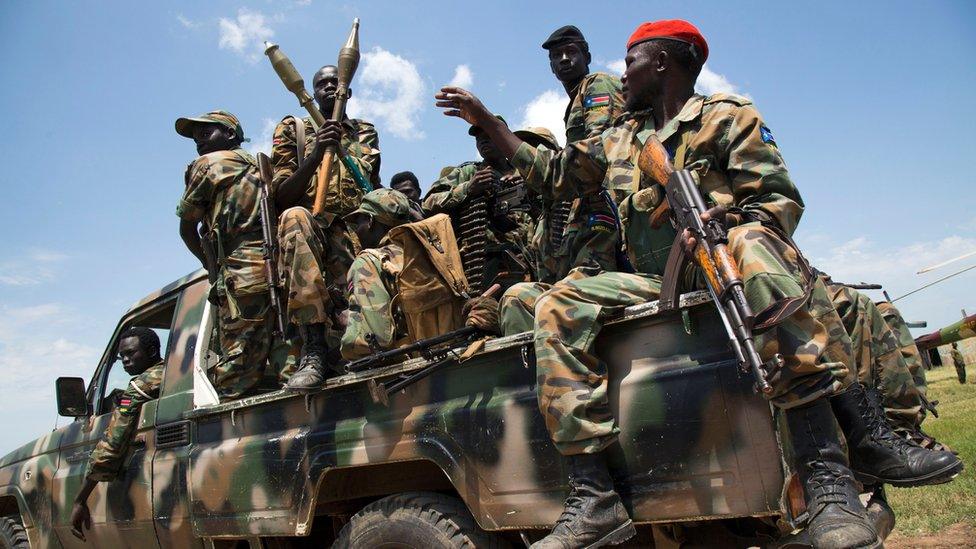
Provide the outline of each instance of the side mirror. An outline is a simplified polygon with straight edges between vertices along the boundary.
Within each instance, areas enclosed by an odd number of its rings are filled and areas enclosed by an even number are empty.
[[[59,416],[72,417],[80,417],[88,415],[89,409],[85,389],[85,382],[82,378],[74,377],[61,377],[56,380],[56,392],[58,411]]]

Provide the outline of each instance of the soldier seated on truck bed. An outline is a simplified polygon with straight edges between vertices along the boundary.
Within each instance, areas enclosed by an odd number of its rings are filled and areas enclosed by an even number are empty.
[[[142,405],[158,397],[165,364],[160,354],[160,340],[156,333],[146,327],[134,327],[126,330],[120,335],[118,353],[125,371],[134,376],[126,389],[119,397],[106,430],[89,459],[84,483],[75,500],[71,516],[72,534],[85,541],[84,529],[92,526],[87,500],[98,482],[111,481],[117,477],[136,429]]]
[[[349,272],[349,299],[348,322],[340,344],[343,358],[353,360],[370,355],[375,351],[393,348],[409,336],[398,294],[397,279],[404,266],[404,249],[386,237],[390,229],[416,220],[413,216],[407,197],[400,192],[388,189],[378,189],[367,194],[359,208],[345,219],[356,233],[364,249],[357,256]],[[491,298],[473,298],[469,304],[468,322],[487,331],[497,331],[497,305]]]

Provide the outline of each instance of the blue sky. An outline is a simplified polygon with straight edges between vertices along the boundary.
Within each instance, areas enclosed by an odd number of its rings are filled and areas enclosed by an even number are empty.
[[[450,80],[465,83],[513,124],[558,124],[564,96],[539,45],[552,30],[568,22],[578,25],[590,41],[594,70],[612,70],[623,56],[626,38],[641,21],[680,17],[696,23],[709,41],[711,53],[702,84],[705,91],[735,91],[752,96],[774,134],[808,207],[797,236],[809,259],[841,280],[881,282],[895,296],[975,262],[971,258],[917,277],[918,269],[976,249],[972,161],[976,80],[976,5],[969,2],[910,2],[724,3],[616,2],[612,11],[591,2],[494,2],[481,4],[401,2],[342,3],[315,0],[300,2],[5,2],[0,5],[0,114],[4,123],[0,146],[7,158],[0,185],[0,418],[0,453],[54,426],[53,379],[59,375],[89,376],[119,316],[133,301],[197,266],[178,238],[174,208],[181,194],[183,170],[195,156],[193,143],[174,134],[174,118],[223,107],[239,115],[254,148],[267,148],[274,122],[299,109],[273,73],[258,44],[265,38],[279,43],[308,81],[320,65],[333,62],[354,16],[362,18],[361,45],[365,55],[354,88],[353,112],[375,122],[380,132],[383,181],[399,170],[412,169],[427,187],[442,167],[472,159],[476,153],[462,123],[436,112],[431,95]],[[899,302],[906,316],[938,327],[958,319],[962,308],[976,312],[975,270]]]

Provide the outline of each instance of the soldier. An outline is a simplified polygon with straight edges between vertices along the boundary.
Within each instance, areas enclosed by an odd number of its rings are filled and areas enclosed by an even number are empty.
[[[252,391],[260,382],[273,348],[283,361],[286,351],[284,342],[273,341],[268,282],[264,268],[259,199],[260,178],[255,159],[240,146],[245,137],[237,118],[227,111],[214,111],[195,118],[181,118],[176,121],[176,133],[194,139],[200,157],[188,166],[185,177],[186,189],[176,211],[180,220],[180,234],[189,251],[212,273],[212,294],[218,309],[218,329],[222,358],[221,363],[210,371],[221,400],[236,399]],[[201,240],[199,224],[207,235]],[[215,264],[211,264],[207,257],[208,249]],[[289,374],[278,367],[281,377]]]
[[[401,192],[408,199],[413,216],[415,220],[419,220],[425,217],[422,206],[420,202],[421,192],[419,181],[416,175],[413,172],[407,171],[396,173],[390,180],[390,187],[394,190]]]
[[[958,380],[960,384],[966,384],[966,365],[965,360],[962,354],[958,349],[958,343],[954,342],[951,345],[951,354],[954,366],[956,370]]]
[[[495,282],[500,282],[505,288],[515,280],[523,280],[528,269],[521,254],[525,244],[515,235],[526,235],[529,229],[519,226],[529,221],[520,216],[510,215],[495,216],[490,207],[490,196],[496,189],[518,184],[521,177],[478,126],[472,125],[467,132],[475,138],[477,147],[484,161],[464,163],[455,168],[446,176],[434,182],[423,202],[423,208],[427,216],[445,212],[451,216],[461,245],[461,255],[472,291],[482,291]],[[497,120],[504,124],[504,119],[497,115]]]
[[[804,206],[788,174],[772,135],[748,99],[725,94],[703,97],[694,93],[694,84],[708,54],[708,46],[698,30],[686,21],[662,21],[640,25],[628,41],[623,90],[630,116],[599,136],[573,144],[557,155],[526,145],[494,119],[476,97],[458,88],[443,88],[436,98],[447,114],[480,126],[528,180],[546,181],[557,197],[588,196],[607,190],[620,196],[633,188],[635,180],[643,187],[641,200],[655,208],[663,203],[663,193],[634,170],[646,136],[654,133],[671,153],[676,167],[691,169],[715,206],[702,218],[721,217],[729,227],[729,249],[742,272],[750,304],[757,313],[757,346],[764,361],[783,354],[785,362],[765,375],[774,389],[770,399],[786,414],[796,465],[807,495],[808,531],[815,547],[857,547],[877,544],[877,533],[869,523],[835,427],[835,416],[846,436],[857,472],[866,478],[907,485],[944,481],[960,471],[962,465],[947,452],[930,452],[894,436],[857,383],[845,388],[851,344],[821,282],[806,273],[807,267],[790,239]],[[554,531],[534,547],[596,547],[628,539],[635,532],[610,478],[603,451],[615,441],[618,430],[607,397],[608,383],[606,365],[594,354],[593,345],[603,319],[622,308],[657,296],[654,278],[613,272],[585,278],[580,271],[557,285],[536,302],[535,335],[540,407],[553,441],[569,462],[571,492]],[[681,241],[687,253],[695,247],[694,238],[686,232]],[[628,221],[651,227],[645,215]],[[628,248],[632,262],[643,251]]]
[[[72,534],[85,541],[84,529],[91,527],[91,519],[87,501],[98,482],[108,482],[117,479],[135,431],[142,406],[148,401],[158,398],[164,367],[160,352],[160,340],[154,331],[144,327],[131,327],[121,333],[117,351],[123,367],[127,373],[133,376],[125,390],[118,399],[107,428],[89,458],[84,482],[75,499],[71,515]]]
[[[353,235],[346,230],[341,217],[357,209],[366,191],[358,185],[356,173],[377,187],[379,183],[380,154],[377,134],[372,124],[361,120],[347,118],[341,122],[329,121],[314,132],[310,118],[298,119],[288,115],[277,127],[274,134],[272,158],[275,201],[281,213],[278,230],[280,250],[279,269],[286,297],[289,322],[297,326],[302,340],[301,359],[298,369],[285,386],[287,390],[306,391],[320,386],[328,374],[328,369],[337,367],[340,330],[333,322],[344,304],[336,302],[345,287],[345,275],[358,248]],[[319,109],[328,119],[333,111],[338,80],[337,67],[328,65],[321,68],[313,78],[313,92]],[[327,188],[325,212],[317,217],[311,213],[317,182],[317,170],[329,145],[338,147],[343,160],[336,163]]]
[[[367,194],[359,208],[347,217],[348,224],[355,230],[364,249],[357,256],[350,270],[348,323],[342,338],[341,349],[343,358],[353,360],[369,355],[378,350],[389,349],[408,336],[408,332],[398,300],[394,299],[399,293],[397,286],[398,276],[403,268],[403,249],[385,237],[391,228],[413,221],[407,196],[395,190],[380,189]],[[492,331],[492,317],[497,327],[497,302],[489,298],[469,300],[468,309],[476,309],[468,315],[468,323]]]

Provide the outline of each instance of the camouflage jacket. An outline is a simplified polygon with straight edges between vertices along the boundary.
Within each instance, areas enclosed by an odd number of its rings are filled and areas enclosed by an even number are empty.
[[[358,119],[348,119],[344,122],[345,132],[341,141],[341,147],[350,161],[375,188],[379,186],[380,154],[377,132],[372,124]],[[299,166],[296,139],[296,117],[287,115],[276,127],[273,138],[272,157],[273,183],[275,188],[295,173]],[[343,162],[337,157],[326,195],[326,211],[342,217],[357,207],[365,193],[356,182],[352,174]],[[315,134],[310,117],[302,118],[305,129],[304,157],[311,155],[315,145]],[[314,202],[317,178],[314,174],[308,181],[305,195],[298,205],[311,209]]]
[[[379,349],[389,349],[408,334],[406,325],[395,299],[398,293],[396,279],[403,267],[403,251],[401,247],[385,240],[380,248],[364,250],[358,254],[348,272],[349,286],[348,294],[349,308],[348,322],[341,340],[340,350],[343,358],[353,360],[372,354],[371,339]]]
[[[267,291],[267,282],[262,259],[263,255],[260,213],[260,178],[255,159],[246,150],[238,149],[213,152],[200,157],[187,167],[185,192],[177,208],[177,215],[188,222],[203,221],[209,229],[209,239],[213,243],[220,266],[217,287],[219,294],[229,290],[236,294],[252,294]]]
[[[158,398],[164,370],[163,360],[131,379],[128,386],[119,398],[117,405],[113,412],[106,430],[90,456],[86,472],[86,478],[99,482],[112,480],[118,476],[128,449],[137,427],[137,423],[143,403]]]
[[[543,201],[543,213],[532,236],[530,245],[533,268],[538,280],[545,282],[554,282],[566,276],[571,269],[588,264],[604,270],[616,270],[614,243],[591,233],[588,223],[591,213],[608,214],[602,204],[593,212],[577,199],[570,202],[548,199]],[[597,72],[587,75],[573,92],[564,116],[567,142],[573,143],[602,134],[623,112],[624,104],[619,77]],[[563,228],[559,235],[553,233],[552,224],[560,209],[564,213]],[[587,246],[612,247],[594,254],[583,249]]]
[[[792,235],[803,212],[803,202],[789,175],[771,133],[749,99],[729,94],[716,94],[709,97],[695,95],[690,98],[678,115],[659,132],[655,132],[654,121],[648,110],[617,120],[614,126],[599,136],[568,145],[566,149],[557,153],[541,147],[520,146],[512,160],[523,176],[546,196],[555,199],[585,197],[607,190],[618,205],[639,190],[640,212],[649,213],[665,199],[663,189],[643,175],[636,167],[638,156],[646,138],[655,133],[674,158],[675,167],[693,170],[706,200],[713,204],[740,208],[745,212],[762,213],[778,223],[783,230]],[[646,223],[646,214],[628,218]]]

